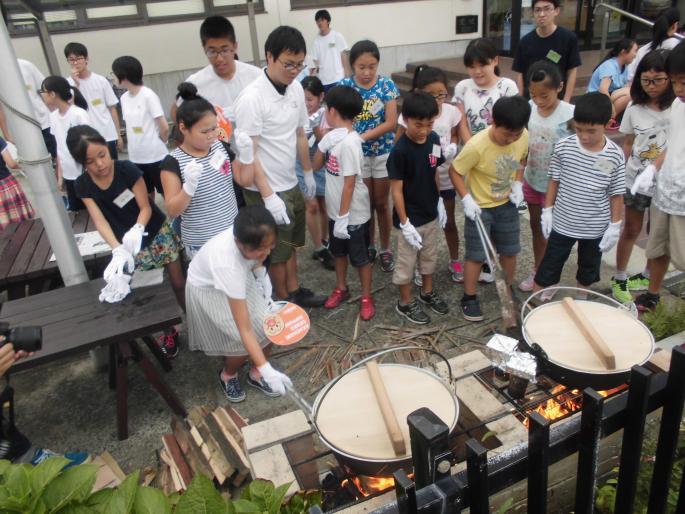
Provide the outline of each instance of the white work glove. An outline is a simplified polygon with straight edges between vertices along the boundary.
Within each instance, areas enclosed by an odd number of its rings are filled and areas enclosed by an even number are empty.
[[[551,234],[553,219],[553,207],[547,207],[542,209],[541,214],[541,227],[543,235],[547,240]]]
[[[599,248],[602,253],[604,253],[608,251],[615,246],[618,241],[620,236],[621,230],[622,221],[610,223],[601,240],[599,244]]]
[[[440,197],[437,206],[438,215],[438,219],[440,226],[444,229],[447,223],[448,219],[446,210],[444,205],[444,201],[442,197]]]
[[[140,252],[142,244],[142,240],[145,233],[145,227],[141,224],[137,223],[127,231],[124,235],[122,239],[122,244],[129,253],[134,256]]]
[[[509,200],[514,206],[519,207],[524,200],[523,190],[523,186],[522,182],[518,181],[513,181],[511,184],[511,192],[509,195]]]
[[[656,171],[654,164],[650,164],[636,177],[633,185],[630,190],[631,194],[635,195],[638,193],[644,194],[649,192],[654,182]]]
[[[191,198],[195,193],[203,170],[202,165],[193,159],[187,164],[183,170],[183,176],[184,182],[182,188]]]
[[[339,239],[351,239],[348,231],[349,219],[349,212],[344,215],[338,215],[334,223],[333,236]]]
[[[237,129],[234,131],[234,136],[240,163],[248,165],[254,163],[254,148],[252,138],[246,133]]]
[[[124,274],[114,274],[111,279],[101,291],[99,298],[100,302],[115,303],[124,299],[131,291],[130,284],[131,276]]]
[[[306,170],[303,172],[304,178],[306,192],[305,190],[305,196],[307,199],[311,199],[315,197],[316,193],[316,183],[313,171],[311,170]]]
[[[263,199],[265,207],[272,215],[278,225],[286,225],[290,224],[290,220],[287,214],[286,206],[282,199],[275,193],[272,193],[271,195]]]
[[[135,265],[134,257],[131,254],[123,245],[119,245],[112,250],[112,258],[104,272],[103,277],[107,282],[111,282],[114,275],[117,274],[122,275],[126,271],[132,273],[134,269]]]
[[[471,220],[475,222],[476,217],[481,214],[481,209],[470,194],[467,194],[461,199],[464,211],[465,216]]]
[[[287,375],[274,369],[268,361],[263,365],[256,368],[261,373],[262,377],[273,391],[281,395],[285,395],[286,391],[286,387],[292,387],[292,381]]]
[[[408,217],[405,224],[400,224],[400,228],[403,236],[409,245],[418,250],[422,250],[422,238],[416,229],[411,223]]]
[[[446,163],[451,163],[452,160],[456,157],[458,150],[456,143],[450,143],[444,150],[443,152]]]
[[[261,267],[254,270],[255,278],[258,286],[262,291],[264,298],[271,302],[273,290],[271,281],[267,271],[266,267]]]

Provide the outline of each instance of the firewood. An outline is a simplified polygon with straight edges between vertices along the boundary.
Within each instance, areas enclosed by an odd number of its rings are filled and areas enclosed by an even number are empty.
[[[158,489],[162,490],[167,496],[174,492],[173,487],[173,483],[171,475],[170,467],[166,463],[162,463],[159,468],[159,471],[156,478],[155,485]]]
[[[157,470],[149,466],[148,466],[143,469],[141,484],[143,486],[148,486],[152,483],[156,476]]]
[[[224,457],[238,474],[241,477],[236,479],[240,484],[249,473],[249,463],[243,453],[239,446],[231,436],[223,431],[219,423],[215,417],[210,414],[204,420],[215,441],[218,443]]]
[[[244,418],[233,408],[229,406],[224,406],[224,409],[228,414],[236,425],[241,429],[249,424],[249,419]]]
[[[217,407],[213,412],[215,416],[224,430],[228,432],[233,438],[237,442],[241,449],[244,448],[244,443],[243,436],[241,430],[235,423],[225,410],[221,407]]]
[[[194,425],[190,425],[189,432],[194,442],[199,447],[209,466],[212,471],[210,478],[215,478],[221,484],[225,482],[227,478],[223,471],[223,468],[213,458],[210,450],[197,429]]]
[[[235,452],[236,456],[240,461],[240,466],[237,467],[238,471],[233,480],[234,486],[240,486],[245,479],[251,475],[251,467],[248,458],[244,449],[242,433],[237,428],[223,409],[217,408],[212,414],[223,432],[228,442]]]
[[[299,370],[302,366],[308,362],[310,362],[314,354],[316,354],[320,351],[319,348],[311,348],[298,357],[285,371],[285,374],[290,376],[297,370]]]
[[[220,444],[214,438],[205,421],[204,417],[200,408],[196,407],[192,407],[188,412],[188,418],[201,436],[209,451],[211,456],[210,460],[210,464],[215,463],[211,467],[215,472],[215,476],[221,485],[235,470],[224,456]],[[220,470],[217,475],[216,468]]]
[[[100,458],[105,462],[118,478],[123,481],[126,477],[126,475],[120,467],[116,461],[109,452],[106,451],[100,454]]]
[[[182,452],[191,468],[194,473],[200,473],[211,479],[213,474],[208,462],[201,450],[194,442],[188,429],[182,421],[173,417],[171,425],[174,436]]]
[[[182,479],[177,469],[173,460],[167,451],[163,448],[159,453],[160,457],[165,464],[169,467],[172,484],[173,491],[181,491],[185,489]]]
[[[92,491],[95,492],[105,488],[115,487],[121,483],[121,480],[100,456],[97,456],[90,462],[98,467],[95,484],[93,486]]]
[[[172,459],[182,479],[185,488],[192,481],[193,473],[185,459],[175,437],[171,434],[166,434],[162,436],[163,446]]]

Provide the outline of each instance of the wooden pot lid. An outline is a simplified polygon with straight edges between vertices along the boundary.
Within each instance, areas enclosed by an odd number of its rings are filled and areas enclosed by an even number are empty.
[[[411,456],[409,430],[406,420],[410,413],[422,407],[430,408],[451,430],[455,425],[458,412],[456,398],[442,381],[426,370],[411,366],[396,364],[380,364],[380,371],[390,400],[406,442],[406,456],[397,456],[394,451],[366,368],[361,367],[348,373],[329,389],[322,390],[320,396],[329,391],[320,401],[317,397],[315,408],[315,423],[320,434],[329,444],[342,453],[364,460],[395,460]]]
[[[593,349],[590,343],[564,307],[561,301],[557,301],[537,307],[526,318],[524,324],[524,335],[529,345],[537,344],[545,351],[550,361],[561,366],[575,370],[594,373],[608,373],[628,371],[632,366],[646,362],[652,354],[654,347],[653,336],[647,327],[631,315],[628,311],[602,303],[590,301],[576,301],[575,303],[615,356],[615,368],[610,370]]]

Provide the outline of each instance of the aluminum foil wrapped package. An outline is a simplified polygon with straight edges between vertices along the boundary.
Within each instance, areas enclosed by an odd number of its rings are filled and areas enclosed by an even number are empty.
[[[537,366],[537,362],[534,356],[528,353],[516,351],[510,355],[509,359],[505,362],[505,370],[508,372],[521,378],[527,379],[534,383],[536,382]]]
[[[504,371],[506,370],[506,364],[512,354],[517,351],[518,341],[513,338],[499,334],[495,334],[490,339],[486,345],[486,353],[494,365]]]

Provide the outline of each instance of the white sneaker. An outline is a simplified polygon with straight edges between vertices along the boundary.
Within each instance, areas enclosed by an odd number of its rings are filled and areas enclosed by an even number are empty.
[[[423,286],[422,276],[419,271],[418,266],[414,268],[414,282],[416,286],[421,287]]]
[[[481,270],[479,277],[479,282],[484,283],[490,283],[494,282],[494,275],[492,271],[488,265],[484,264]]]
[[[535,271],[531,271],[531,272],[527,277],[526,279],[519,283],[518,287],[521,291],[525,292],[529,292],[533,290],[534,286],[534,283]]]

